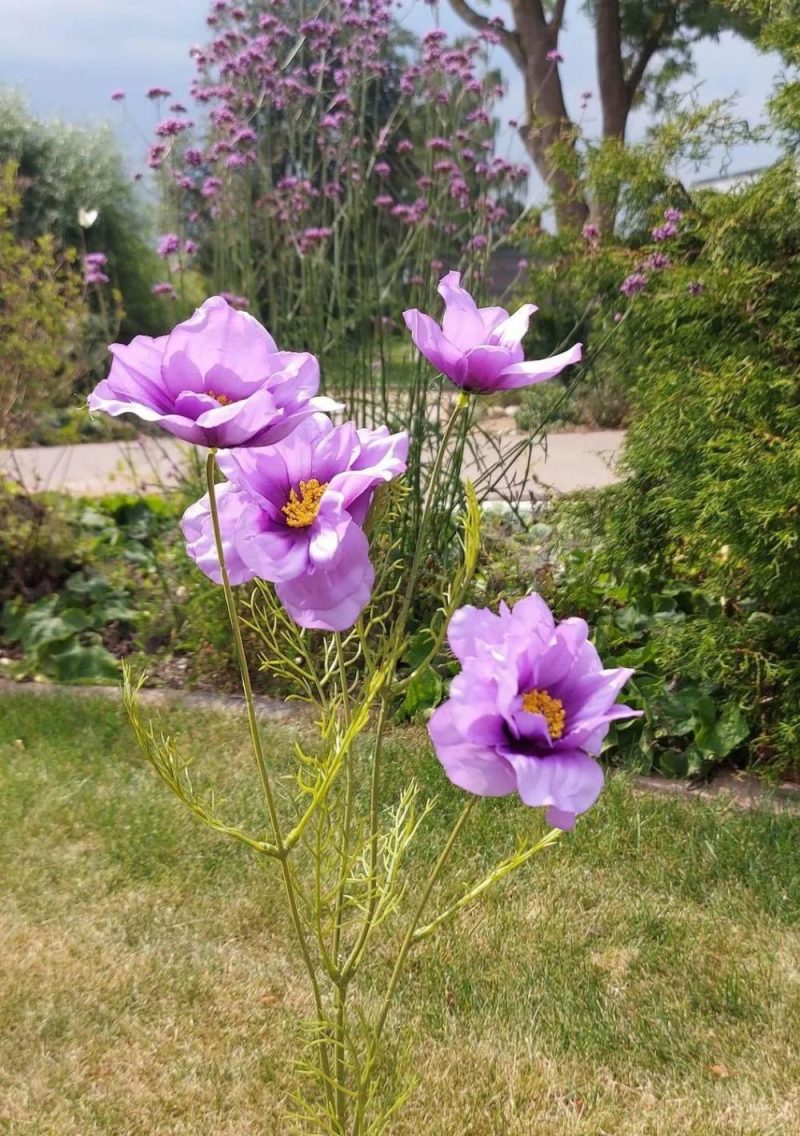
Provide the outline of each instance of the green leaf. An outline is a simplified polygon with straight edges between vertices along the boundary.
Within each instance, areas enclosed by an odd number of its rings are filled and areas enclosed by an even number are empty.
[[[657,760],[657,767],[666,777],[678,779],[687,777],[689,770],[689,763],[686,752],[683,752],[676,749],[668,749],[659,754]]]
[[[51,615],[47,612],[31,609],[21,621],[21,641],[26,651],[36,653],[58,644],[68,642],[87,628],[88,622],[86,615],[78,609],[68,609],[57,615]]]
[[[425,711],[433,709],[440,702],[443,691],[442,681],[430,665],[426,665],[414,676],[407,689],[405,698],[400,711],[406,716],[411,718]]]
[[[68,683],[87,683],[110,680],[118,682],[120,674],[118,660],[98,642],[85,647],[76,641],[64,650],[56,654],[51,654],[48,661],[55,677],[58,681]]]
[[[722,707],[718,719],[698,730],[696,736],[696,744],[702,752],[720,758],[726,757],[747,738],[750,731],[747,721],[736,703],[729,702]]]
[[[411,639],[402,659],[412,671],[423,662],[428,655],[433,645],[433,634],[429,628],[420,628]]]

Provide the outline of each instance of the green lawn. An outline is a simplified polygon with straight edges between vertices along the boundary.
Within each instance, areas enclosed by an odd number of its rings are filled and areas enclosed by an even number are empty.
[[[796,1136],[800,1122],[800,820],[765,812],[744,814],[729,806],[652,798],[616,777],[597,807],[564,840],[417,951],[392,1020],[390,1058],[417,1082],[405,1112],[389,1136],[678,1136],[685,1133],[726,1136]],[[58,1136],[206,1136],[284,1136],[292,1127],[280,1119],[294,1077],[284,1053],[308,1004],[284,918],[279,881],[232,844],[186,815],[140,757],[114,703],[65,695],[38,697],[23,693],[0,696],[0,1133]],[[168,725],[225,785],[226,814],[246,821],[256,799],[243,725],[229,717],[174,711]],[[498,853],[510,851],[516,828],[541,829],[541,818],[510,800],[483,802],[464,839],[464,879],[448,881],[453,896]],[[421,852],[433,856],[461,799],[444,781],[419,729],[395,735],[389,757],[398,784],[412,772],[443,801]],[[275,762],[288,763],[293,730],[265,729]],[[373,980],[385,983],[386,951]]]

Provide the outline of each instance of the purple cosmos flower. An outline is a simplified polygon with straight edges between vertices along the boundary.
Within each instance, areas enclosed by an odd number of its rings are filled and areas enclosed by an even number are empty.
[[[598,754],[612,721],[640,714],[614,700],[633,671],[623,668],[605,670],[593,645],[588,640],[588,625],[576,617],[556,623],[546,603],[536,593],[518,602],[512,610],[502,603],[499,614],[469,606],[459,609],[450,621],[447,638],[463,669],[452,681],[448,700],[431,715],[429,730],[437,755],[452,783],[480,796],[503,796],[517,791],[525,805],[547,807],[547,822],[565,830],[597,800],[603,784],[603,772],[592,756]]]
[[[272,337],[253,317],[230,306],[221,296],[209,298],[189,319],[177,325],[170,334],[155,339],[138,335],[128,345],[114,344],[109,348],[114,358],[108,378],[102,381],[89,397],[89,408],[115,416],[131,412],[146,420],[156,422],[175,436],[199,445],[226,447],[266,444],[286,435],[302,418],[315,410],[337,409],[338,404],[316,397],[320,379],[318,362],[311,354],[279,351]]]
[[[558,50],[552,49],[547,51],[545,58],[546,60],[551,62],[560,63],[564,61],[563,55]]]
[[[391,435],[385,426],[377,430],[358,429],[350,422],[336,428],[326,416],[316,414],[306,419],[287,437],[273,445],[219,454],[219,465],[230,481],[218,490],[223,552],[231,583],[238,584],[258,577],[275,582],[278,597],[293,620],[304,627],[338,631],[349,628],[369,601],[374,580],[367,539],[362,529],[376,486],[405,472],[409,437],[404,433]],[[207,495],[185,512],[182,524],[189,555],[209,578],[221,582]]]
[[[704,285],[698,281],[692,281],[687,286],[687,290],[691,296],[700,296],[705,290]]]
[[[489,392],[526,386],[552,378],[569,365],[581,360],[581,343],[568,350],[544,360],[525,361],[521,342],[527,331],[530,317],[537,309],[533,304],[524,304],[512,317],[501,307],[478,308],[470,294],[460,286],[460,273],[451,270],[439,283],[438,290],[445,302],[445,312],[441,327],[430,317],[415,309],[404,312],[405,322],[419,351],[456,385],[468,391]]]
[[[124,100],[125,96],[124,90],[118,89],[112,92],[110,97],[112,101],[120,101]]]
[[[598,240],[600,236],[600,230],[598,224],[591,222],[587,222],[582,229],[582,235],[584,239],[590,242],[594,242]]]

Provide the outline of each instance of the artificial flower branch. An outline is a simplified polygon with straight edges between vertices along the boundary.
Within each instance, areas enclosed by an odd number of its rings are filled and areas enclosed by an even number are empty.
[[[533,856],[549,847],[562,837],[564,831],[553,827],[546,835],[529,848],[519,851],[499,864],[457,900],[430,922],[414,932],[413,941],[418,942],[428,937],[445,922],[465,907],[472,903],[491,887],[513,871],[527,863]]]
[[[116,415],[130,410],[193,443],[207,446],[206,493],[182,517],[188,553],[206,575],[222,588],[242,684],[253,754],[272,839],[258,839],[217,817],[213,799],[199,797],[170,740],[142,722],[128,672],[123,697],[138,743],[162,780],[199,819],[280,867],[289,916],[310,986],[315,1016],[299,1067],[314,1074],[318,1094],[299,1098],[295,1115],[305,1117],[314,1136],[369,1136],[383,1130],[405,1096],[384,1104],[378,1097],[380,1045],[410,950],[496,884],[553,844],[597,800],[604,778],[596,757],[613,721],[635,713],[614,701],[630,672],[622,668],[604,670],[581,619],[556,620],[536,594],[498,612],[463,605],[479,556],[481,514],[473,485],[461,485],[460,472],[477,398],[484,393],[546,380],[580,357],[580,345],[547,360],[525,362],[521,341],[534,306],[526,305],[512,316],[502,308],[479,308],[453,272],[439,283],[446,310],[441,325],[416,310],[405,319],[422,354],[460,389],[425,480],[419,462],[413,473],[424,493],[409,557],[398,534],[403,491],[392,488],[407,469],[408,435],[331,422],[318,395],[319,364],[310,354],[281,351],[258,322],[215,297],[166,337],[114,346],[111,373],[91,396],[90,405]],[[397,702],[439,658],[446,640],[461,669],[427,723],[434,750],[449,781],[468,795],[409,914],[402,916],[412,880],[405,861],[437,799],[422,800],[416,777],[389,794],[384,755],[386,733]],[[539,840],[527,840],[426,923],[428,907],[479,797],[515,795],[526,805],[545,808],[553,829]],[[278,675],[319,711],[320,751],[295,743],[295,788],[279,799],[261,738],[241,627],[262,638],[264,667]],[[438,610],[409,661],[410,625],[435,520],[463,492],[466,507],[460,522],[460,561],[441,574]],[[403,928],[382,998],[374,1014],[367,1012],[357,983],[376,931],[399,921]],[[253,582],[248,612],[240,616],[233,588]],[[358,742],[374,721],[369,749],[363,757]],[[369,799],[365,806],[359,780],[366,766]],[[294,814],[285,824],[280,816],[289,802]]]

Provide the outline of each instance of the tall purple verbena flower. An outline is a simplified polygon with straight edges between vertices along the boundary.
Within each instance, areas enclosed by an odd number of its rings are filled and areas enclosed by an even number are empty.
[[[176,436],[194,444],[216,447],[263,445],[285,436],[301,419],[316,410],[336,409],[338,404],[317,396],[320,379],[318,362],[312,354],[280,351],[271,336],[253,317],[230,306],[221,296],[209,298],[189,319],[177,325],[169,335],[156,338],[137,336],[128,345],[114,344],[109,348],[114,358],[108,378],[99,383],[89,398],[89,408],[117,416],[126,412],[156,423]]]
[[[180,239],[178,235],[174,233],[168,233],[161,236],[158,243],[157,250],[158,256],[165,259],[171,255],[178,252],[180,247]]]
[[[626,668],[604,669],[594,646],[588,640],[588,625],[577,617],[556,623],[546,603],[536,593],[518,602],[512,609],[501,603],[499,614],[469,606],[459,609],[449,623],[448,640],[463,669],[452,681],[448,700],[433,713],[428,727],[437,755],[454,785],[481,796],[501,796],[517,792],[526,805],[547,808],[547,822],[566,830],[595,802],[603,786],[603,771],[595,761],[612,721],[640,714],[614,700],[633,672]]]
[[[357,429],[352,422],[336,427],[322,414],[305,419],[289,436],[273,445],[220,453],[218,463],[230,481],[217,491],[225,562],[231,583],[239,584],[257,577],[274,582],[277,594],[292,619],[303,627],[342,631],[350,627],[369,601],[374,580],[367,539],[362,527],[377,486],[404,473],[409,440],[405,433],[391,435],[386,427],[375,430]],[[207,495],[185,512],[182,524],[189,554],[207,576],[219,583],[221,578]]]
[[[527,331],[530,317],[537,309],[533,304],[524,304],[512,317],[501,307],[478,308],[473,298],[460,284],[460,273],[451,271],[439,283],[438,290],[445,302],[445,312],[441,327],[429,316],[415,309],[404,312],[404,319],[418,350],[439,370],[458,386],[468,391],[489,393],[493,391],[527,386],[553,377],[581,358],[581,343],[545,360],[525,361],[521,342]]]
[[[620,286],[620,292],[630,297],[640,293],[645,287],[647,283],[647,275],[641,272],[635,272],[626,277]]]

